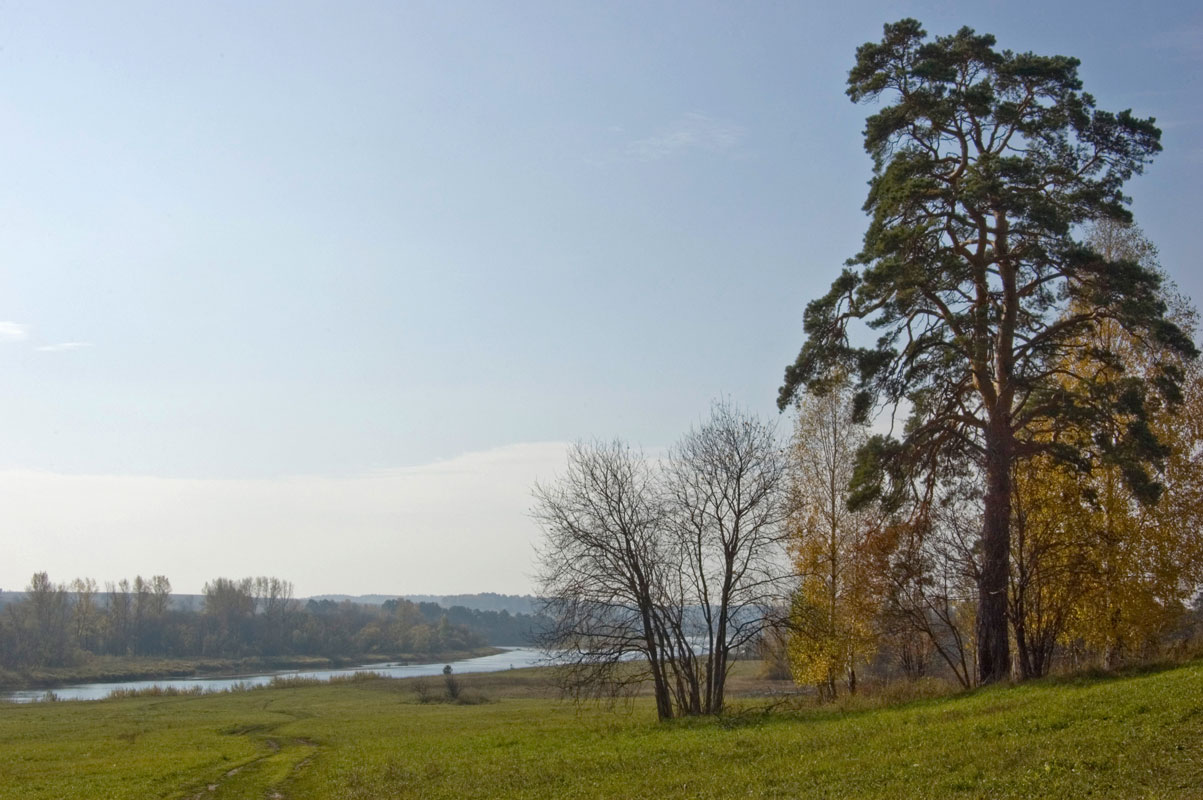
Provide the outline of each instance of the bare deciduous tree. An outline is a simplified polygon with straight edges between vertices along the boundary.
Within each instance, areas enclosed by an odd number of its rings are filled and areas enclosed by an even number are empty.
[[[293,587],[292,582],[275,577],[259,576],[254,579],[252,591],[255,597],[257,611],[263,615],[264,622],[263,631],[269,647],[280,648],[284,647],[288,617],[296,605],[293,599]]]
[[[969,477],[945,487],[946,494],[892,529],[895,539],[889,573],[884,621],[894,638],[903,633],[919,634],[945,663],[963,687],[969,688],[976,684],[976,652],[973,636],[979,571],[977,546],[981,509],[980,492],[973,485],[977,476],[970,468]]]
[[[564,688],[575,698],[617,696],[651,682],[661,720],[684,714],[719,713],[723,709],[725,680],[735,653],[758,638],[770,608],[780,605],[786,568],[782,524],[783,458],[769,424],[747,417],[727,404],[717,404],[709,421],[691,432],[674,451],[667,467],[659,469],[621,442],[578,444],[570,452],[567,472],[552,484],[536,486],[534,515],[544,530],[539,579],[546,614],[554,623],[541,644],[561,662]]]
[[[679,554],[673,566],[680,570],[684,597],[683,638],[693,646],[685,665],[699,697],[690,710],[696,713],[719,713],[723,710],[726,679],[735,653],[759,639],[769,619],[769,610],[779,605],[787,590],[788,563],[785,554],[786,529],[784,523],[785,460],[772,425],[745,414],[727,402],[715,403],[709,420],[692,430],[672,452],[666,484],[673,537]]]
[[[541,637],[541,646],[554,653],[561,664],[564,689],[576,698],[615,696],[650,681],[653,685],[659,719],[675,716],[666,665],[665,622],[660,616],[667,550],[664,539],[665,514],[651,467],[644,458],[620,441],[577,445],[570,450],[567,471],[552,484],[536,486],[534,516],[545,533],[540,555],[539,592],[546,602],[544,612],[554,623]]]
[[[70,607],[67,596],[67,588],[50,580],[45,571],[34,573],[26,590],[30,607],[29,622],[34,633],[34,645],[37,651],[37,664],[46,665],[64,662],[70,647]]]

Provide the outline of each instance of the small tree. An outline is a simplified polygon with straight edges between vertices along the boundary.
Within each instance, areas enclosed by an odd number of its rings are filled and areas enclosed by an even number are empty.
[[[660,720],[675,716],[670,670],[675,648],[668,635],[672,625],[664,613],[678,606],[678,600],[667,595],[672,586],[665,574],[670,562],[663,502],[652,470],[643,457],[618,440],[610,443],[577,444],[570,450],[567,470],[555,483],[536,485],[534,516],[545,534],[539,554],[539,595],[545,599],[543,613],[553,622],[538,640],[561,664],[562,688],[574,698],[617,696],[651,681]]]
[[[773,426],[724,402],[714,404],[708,421],[690,431],[672,451],[666,481],[668,511],[681,587],[684,648],[679,657],[690,692],[686,708],[692,713],[722,713],[726,679],[737,651],[757,641],[771,620],[770,611],[788,591],[785,581],[789,571],[784,549],[789,533],[784,523],[785,461]]]
[[[950,481],[936,503],[920,503],[922,511],[892,525],[888,528],[890,556],[882,624],[890,640],[899,641],[913,653],[935,652],[964,688],[974,687],[977,677],[974,633],[979,583],[977,536],[981,519],[980,494],[973,485],[977,476],[971,470],[964,479]]]
[[[458,680],[454,675],[452,666],[449,664],[444,666],[442,672],[444,679],[445,690],[447,698],[453,701],[459,698],[461,691],[461,686]]]
[[[292,582],[275,577],[259,576],[254,579],[252,591],[255,597],[256,608],[261,615],[263,636],[268,647],[278,650],[284,648],[289,615],[294,609]]]
[[[51,581],[46,572],[34,573],[26,589],[29,612],[27,618],[31,628],[30,633],[36,654],[36,663],[42,666],[65,664],[70,654],[71,630],[70,622],[71,617],[66,588]]]
[[[125,655],[132,651],[132,609],[131,588],[128,579],[123,578],[118,583],[106,582],[107,602],[105,625],[108,642],[108,651],[112,654]]]
[[[207,648],[211,645],[217,653],[234,654],[247,644],[247,626],[255,611],[256,600],[253,593],[254,581],[250,577],[238,580],[218,578],[205,584],[203,588],[205,616],[208,620],[210,633],[206,636]]]
[[[97,647],[96,640],[100,625],[100,612],[96,602],[98,587],[96,581],[90,578],[77,578],[70,584],[75,600],[72,610],[73,632],[77,646],[86,651],[92,651]]]
[[[553,484],[536,486],[534,515],[545,532],[540,561],[540,595],[545,598],[544,614],[553,621],[539,641],[560,662],[565,689],[575,697],[616,697],[651,682],[660,720],[684,714],[721,713],[724,704],[726,676],[739,649],[754,644],[785,592],[783,506],[784,466],[771,426],[719,403],[706,423],[696,428],[674,449],[668,467],[658,470],[621,442],[578,445],[570,452],[568,471]]]
[[[856,454],[868,439],[864,426],[853,422],[850,393],[846,385],[823,395],[807,395],[801,398],[790,453],[790,526],[795,570],[802,582],[791,606],[789,649],[793,674],[800,683],[814,683],[834,697],[838,680],[845,680],[850,692],[856,692],[856,668],[874,654],[877,638],[875,622],[881,606],[885,558],[876,521],[865,510],[850,510],[848,504]]]

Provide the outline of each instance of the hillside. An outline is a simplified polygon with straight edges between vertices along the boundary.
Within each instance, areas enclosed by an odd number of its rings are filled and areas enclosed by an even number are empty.
[[[546,679],[536,670],[463,677],[468,694],[494,700],[480,705],[419,704],[413,681],[368,680],[207,696],[143,697],[87,703],[48,703],[0,708],[0,798],[25,798],[261,797],[366,799],[379,797],[666,798],[778,797],[935,798],[1198,798],[1203,783],[1203,663],[1109,677],[1043,681],[876,709],[825,708],[656,724],[646,703],[616,710],[581,708],[548,698]]]

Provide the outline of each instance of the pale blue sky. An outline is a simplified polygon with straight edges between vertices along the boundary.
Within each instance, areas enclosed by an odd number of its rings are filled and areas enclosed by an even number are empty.
[[[127,479],[128,508],[95,523],[115,556],[91,571],[99,579],[163,571],[189,591],[207,575],[287,571],[225,553],[202,563],[170,550],[136,563],[140,497],[165,481],[268,484],[302,476],[343,482],[506,448],[618,434],[653,449],[670,443],[721,394],[770,416],[783,369],[801,344],[801,311],[858,248],[869,163],[859,140],[866,109],[847,102],[843,84],[857,44],[879,37],[882,23],[914,15],[934,34],[967,25],[996,34],[1002,47],[1079,56],[1083,80],[1103,108],[1158,117],[1166,151],[1130,188],[1138,220],[1161,249],[1163,265],[1190,295],[1203,297],[1196,247],[1203,181],[1203,15],[1193,3],[924,3],[460,3],[14,3],[0,7],[0,323],[0,466],[47,482],[45,504],[72,506],[80,475]],[[523,590],[533,526],[523,515],[530,495],[514,490],[505,507],[478,505],[480,542],[504,526],[517,557],[492,584],[438,570],[372,575],[365,591]],[[0,509],[0,525],[20,556],[0,569],[0,587],[13,588],[37,568],[69,580],[75,567],[61,553],[92,538],[87,519],[36,524],[37,508]],[[388,517],[365,526],[350,505],[305,535],[338,534],[371,553],[387,545]],[[349,562],[293,577],[304,592],[357,590]],[[243,517],[226,505],[222,524],[248,540],[289,510],[260,505]],[[177,494],[153,525],[170,542],[196,514]],[[397,540],[449,536],[433,513]],[[524,486],[506,458],[468,458],[506,473],[497,480]],[[560,451],[531,447],[546,462],[523,468],[546,477]],[[18,507],[25,493],[0,486]],[[205,508],[230,502],[217,490]]]

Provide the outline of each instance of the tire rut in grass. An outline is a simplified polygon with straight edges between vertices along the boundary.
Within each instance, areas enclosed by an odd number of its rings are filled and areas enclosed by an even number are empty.
[[[320,746],[312,740],[299,737],[290,739],[264,738],[260,743],[269,751],[227,770],[218,779],[207,782],[204,787],[187,796],[187,800],[216,800],[228,794],[246,797],[249,788],[254,794],[274,800],[286,800],[285,786],[314,759]],[[237,735],[247,735],[249,731],[240,729]],[[260,728],[255,732],[262,733],[264,729]]]
[[[287,800],[287,795],[283,792],[283,787],[299,774],[316,756],[319,745],[311,740],[303,738],[295,738],[295,743],[312,749],[312,751],[291,766],[286,776],[268,789],[267,796],[268,800]]]

